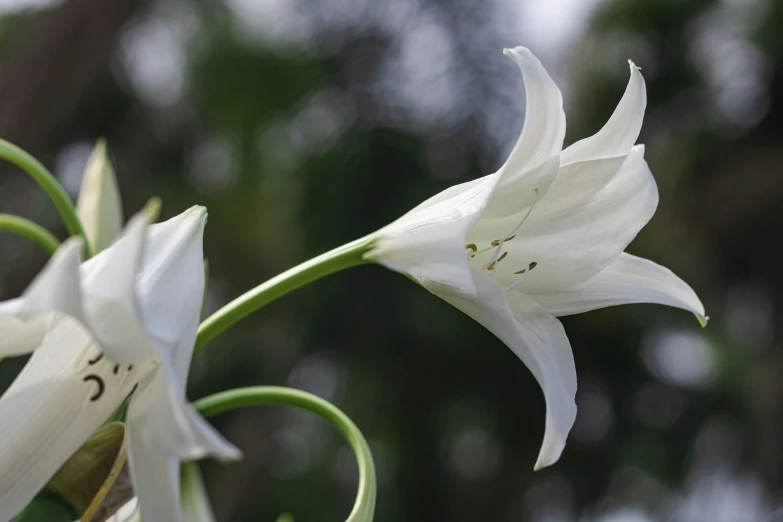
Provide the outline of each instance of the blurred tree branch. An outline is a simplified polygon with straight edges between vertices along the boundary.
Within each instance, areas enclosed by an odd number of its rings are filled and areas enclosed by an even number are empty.
[[[76,123],[75,118],[83,119],[85,114],[100,112],[101,94],[106,92],[105,83],[113,81],[110,70],[110,62],[125,23],[147,6],[148,0],[72,0],[42,13],[29,21],[22,40],[15,42],[3,72],[3,80],[0,84],[0,135],[35,153],[50,152]]]

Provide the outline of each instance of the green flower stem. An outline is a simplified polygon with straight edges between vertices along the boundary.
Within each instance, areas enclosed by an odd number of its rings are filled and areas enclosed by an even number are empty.
[[[358,428],[344,413],[331,403],[314,395],[295,389],[271,386],[259,386],[230,390],[206,397],[195,403],[196,409],[205,416],[209,416],[244,407],[259,405],[284,405],[298,407],[317,414],[335,426],[343,435],[350,444],[356,455],[359,471],[359,487],[355,504],[346,522],[370,522],[373,518],[377,493],[374,461],[368,443]]]
[[[27,219],[17,216],[0,213],[0,230],[17,234],[31,240],[40,246],[50,255],[54,253],[60,245],[60,241],[48,231],[36,223]]]
[[[0,157],[14,164],[26,172],[37,182],[50,198],[61,216],[70,235],[85,237],[85,257],[90,257],[91,249],[86,239],[81,222],[78,217],[73,203],[66,191],[49,170],[29,153],[5,140],[0,139]]]
[[[371,247],[372,239],[368,236],[337,248],[314,258],[284,272],[263,283],[235,299],[207,318],[199,327],[195,347],[197,351],[225,330],[237,322],[265,305],[290,292],[325,276],[347,268],[367,263],[363,256]]]

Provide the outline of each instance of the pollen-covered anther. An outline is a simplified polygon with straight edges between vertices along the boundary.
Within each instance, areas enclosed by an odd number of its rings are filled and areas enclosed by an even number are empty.
[[[515,238],[516,236],[516,234],[514,234],[510,236],[505,239],[506,242],[511,240]]]
[[[498,239],[491,241],[490,245],[493,247],[497,247],[499,245],[500,241],[501,240]]]
[[[486,269],[489,271],[493,271],[497,263],[501,262],[508,254],[508,251],[506,251],[498,258],[487,265]]]
[[[529,275],[532,270],[537,266],[537,262],[532,262],[528,265],[528,269],[524,269],[514,272],[515,275],[520,275],[521,277],[516,281],[512,284],[505,288],[504,291],[506,292],[515,288],[521,284]]]
[[[478,248],[477,248],[476,244],[470,243],[472,244],[467,244],[466,243],[465,248],[470,250],[474,253],[477,252]]]

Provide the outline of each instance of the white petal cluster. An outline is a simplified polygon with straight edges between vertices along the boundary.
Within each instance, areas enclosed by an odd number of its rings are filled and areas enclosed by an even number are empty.
[[[146,210],[134,217],[114,244],[85,263],[80,263],[81,240],[67,240],[20,298],[0,303],[0,357],[33,352],[26,366],[0,400],[0,521],[6,522],[18,513],[104,421],[130,396],[127,424],[127,445],[131,474],[144,520],[180,521],[179,462],[211,455],[223,459],[239,458],[239,451],[219,435],[185,400],[185,386],[199,320],[204,287],[202,239],[207,209],[195,207],[168,221],[150,226],[152,213]]]
[[[644,302],[659,303],[687,309],[706,321],[703,305],[690,287],[667,269],[623,251],[653,215],[659,199],[656,184],[644,159],[644,146],[634,145],[641,129],[646,103],[646,90],[639,68],[630,63],[631,75],[626,91],[612,116],[599,132],[564,149],[565,119],[560,92],[541,64],[527,48],[519,47],[503,51],[518,64],[526,85],[526,117],[520,137],[505,164],[496,173],[448,189],[431,198],[376,234],[376,246],[366,257],[409,276],[489,329],[528,366],[543,390],[547,408],[544,439],[536,465],[537,469],[558,461],[576,416],[575,398],[577,383],[574,361],[568,338],[556,317],[613,305]]]

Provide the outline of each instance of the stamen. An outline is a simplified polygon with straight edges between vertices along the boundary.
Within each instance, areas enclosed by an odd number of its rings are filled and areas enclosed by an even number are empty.
[[[489,251],[496,247],[497,247],[500,242],[500,240],[493,240],[489,246],[480,250],[479,250],[471,255],[471,259],[479,255]]]
[[[537,262],[531,262],[527,269],[523,269],[519,271],[514,272],[514,274],[522,276],[519,279],[509,286],[503,289],[505,293],[513,289],[522,283],[533,269],[537,266]]]
[[[498,239],[491,241],[491,246],[495,247],[498,246],[501,241]],[[510,236],[503,240],[503,242],[507,242],[515,238],[516,236],[516,234],[514,234]]]
[[[467,249],[470,249],[473,253],[477,252],[478,249],[476,245],[472,243],[470,244],[465,245],[466,250]]]
[[[89,398],[93,402],[98,400],[103,394],[105,390],[105,384],[102,378],[94,374],[90,374],[83,378],[83,382],[87,382],[91,380],[96,382],[98,388],[95,394]]]
[[[120,366],[119,364],[115,364],[115,366],[113,368],[113,372],[116,376],[119,372]]]
[[[88,365],[93,365],[100,361],[103,357],[104,356],[103,352],[99,352],[99,354],[94,358],[90,360],[88,360]]]
[[[508,234],[506,239],[500,241],[495,239],[491,244],[496,247],[495,253],[490,260],[484,267],[486,270],[493,261],[497,258],[503,246],[504,242],[514,238],[517,230],[521,227],[530,215],[538,200],[538,188],[534,188],[535,197],[534,202],[514,229]],[[497,245],[494,244],[497,241]]]
[[[506,251],[496,260],[490,263],[488,267],[487,268],[488,271],[492,272],[492,276],[494,277],[495,276],[495,272],[494,272],[496,264],[501,262],[508,254],[508,251]]]
[[[516,232],[524,223],[531,213],[536,204],[538,200],[538,195],[539,193],[538,188],[534,188],[535,198],[533,203],[517,226],[510,232],[509,236],[505,241],[512,239],[516,236]]]

